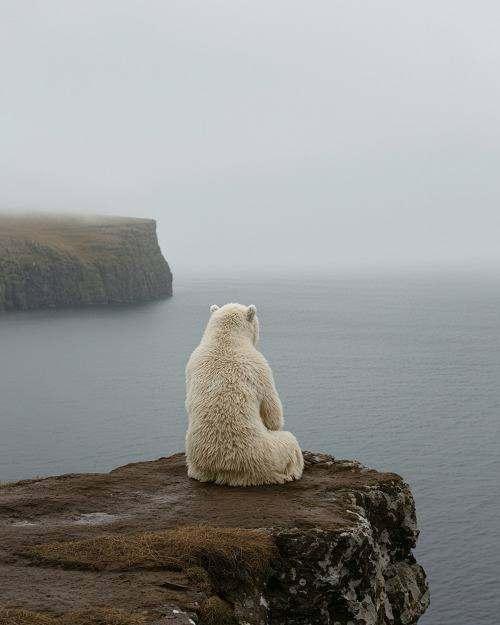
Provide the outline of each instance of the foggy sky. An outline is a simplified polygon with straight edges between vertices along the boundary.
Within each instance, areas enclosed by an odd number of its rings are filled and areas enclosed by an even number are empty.
[[[173,268],[311,266],[327,267],[500,262],[500,47],[498,2],[447,0],[394,1],[156,0],[0,0],[0,209],[70,211],[157,217],[162,245]]]

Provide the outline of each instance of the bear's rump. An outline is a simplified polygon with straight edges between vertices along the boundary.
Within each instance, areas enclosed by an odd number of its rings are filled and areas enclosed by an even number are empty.
[[[269,474],[269,472],[282,473],[290,463],[295,463],[300,449],[294,436],[289,432],[281,431],[271,432],[264,428],[261,430],[249,428],[244,432],[240,431],[238,436],[229,436],[226,430],[223,436],[217,436],[217,432],[212,429],[204,432],[202,427],[187,431],[186,445],[188,462],[199,471],[212,474],[217,474],[221,472],[238,475],[243,474],[257,475],[261,473]]]

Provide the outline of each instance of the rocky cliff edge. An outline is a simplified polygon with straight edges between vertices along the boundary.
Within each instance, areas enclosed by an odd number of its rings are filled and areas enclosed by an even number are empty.
[[[127,465],[105,474],[77,474],[26,481],[0,488],[0,624],[17,625],[99,625],[310,625],[372,625],[416,623],[430,601],[424,571],[411,554],[418,535],[413,497],[408,487],[398,475],[370,470],[357,463],[305,451],[306,468],[302,480],[284,485],[254,488],[232,488],[200,483],[187,478],[184,455]]]

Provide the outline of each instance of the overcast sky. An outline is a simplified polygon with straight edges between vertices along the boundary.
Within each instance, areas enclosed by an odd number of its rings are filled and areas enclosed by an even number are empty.
[[[481,0],[363,0],[328,1],[262,0],[0,0],[0,208],[13,210],[62,210],[155,217],[159,222],[162,246],[174,269],[191,267],[360,266],[500,262],[500,3]]]

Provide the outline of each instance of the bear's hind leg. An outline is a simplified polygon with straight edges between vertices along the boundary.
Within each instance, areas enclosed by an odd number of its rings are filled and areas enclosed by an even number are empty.
[[[301,478],[304,464],[303,457],[300,447],[295,437],[292,433],[285,431],[273,432],[273,443],[274,451],[277,455],[278,473],[276,477],[276,481],[283,482],[296,480]]]
[[[290,476],[290,479],[293,480],[300,479],[302,475],[303,471],[304,463],[303,456],[301,451],[298,447],[293,450],[293,457],[287,465],[285,470],[285,474]]]

